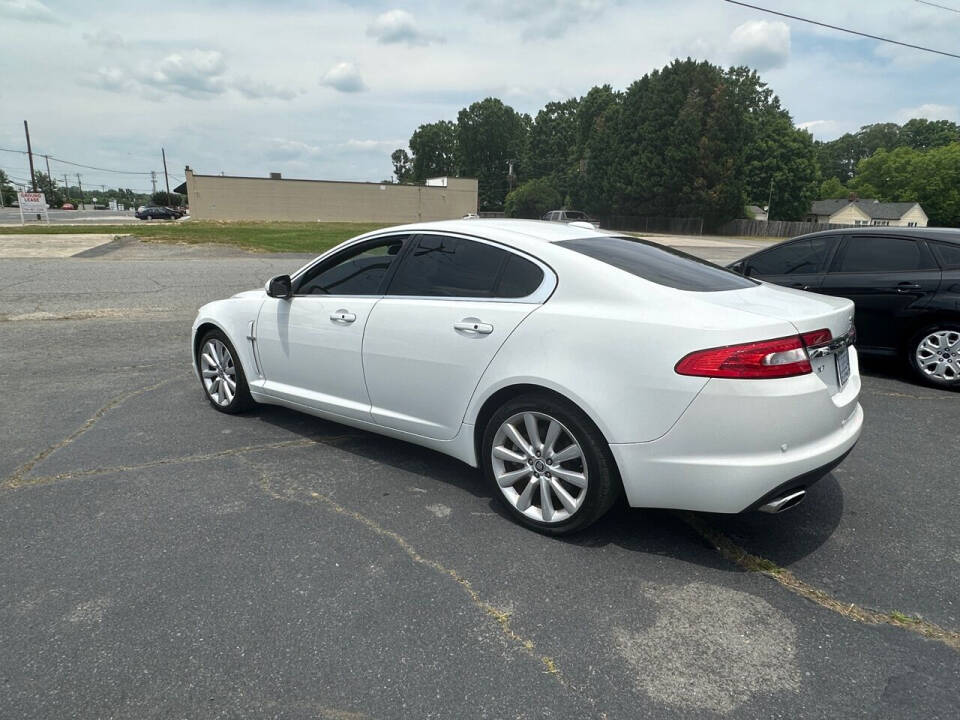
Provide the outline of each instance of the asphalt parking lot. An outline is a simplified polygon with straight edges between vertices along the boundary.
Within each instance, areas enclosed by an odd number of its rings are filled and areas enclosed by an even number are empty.
[[[132,209],[122,211],[100,210],[87,209],[83,210],[71,210],[49,209],[48,214],[49,224],[70,224],[85,225],[108,224],[112,225],[123,224],[135,224],[142,221],[137,220]],[[9,225],[21,225],[21,219],[19,208],[13,207],[0,208],[0,226]],[[35,220],[36,215],[29,215],[27,219],[26,228],[43,223]]]
[[[960,699],[960,525],[957,521],[960,396],[911,384],[893,363],[864,365],[864,436],[846,462],[811,490],[805,503],[781,515],[715,516],[619,508],[591,530],[569,539],[548,539],[514,525],[501,511],[477,471],[436,453],[274,407],[231,418],[209,409],[189,368],[189,329],[197,306],[296,268],[303,257],[248,254],[222,247],[174,246],[118,241],[97,245],[73,257],[4,257],[0,246],[0,439],[0,717],[565,718],[839,718],[956,718]],[[747,252],[750,242],[702,246],[686,240],[683,249],[722,261]]]

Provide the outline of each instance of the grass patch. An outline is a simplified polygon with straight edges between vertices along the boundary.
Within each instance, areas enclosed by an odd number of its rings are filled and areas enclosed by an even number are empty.
[[[383,224],[365,223],[275,222],[235,222],[189,221],[180,223],[162,222],[144,222],[128,225],[65,225],[0,227],[0,235],[19,234],[101,234],[130,235],[144,240],[177,243],[216,243],[263,251],[319,253],[357,235],[387,226]]]

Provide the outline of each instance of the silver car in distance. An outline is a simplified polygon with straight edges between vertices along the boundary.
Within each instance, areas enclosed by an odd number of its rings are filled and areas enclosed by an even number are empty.
[[[807,487],[839,462],[859,439],[863,418],[851,301],[759,283],[653,242],[564,224],[535,221],[470,219],[408,225],[375,231],[345,242],[294,273],[273,278],[265,287],[202,306],[194,323],[191,348],[195,369],[213,409],[233,414],[259,403],[274,404],[432,448],[481,469],[493,492],[519,522],[545,534],[569,533],[595,522],[623,494],[631,506],[732,513],[756,508],[774,513],[800,501]]]

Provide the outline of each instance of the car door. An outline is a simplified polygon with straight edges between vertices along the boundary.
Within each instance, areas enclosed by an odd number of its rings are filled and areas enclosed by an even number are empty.
[[[814,291],[819,289],[825,269],[839,242],[839,235],[815,235],[799,238],[779,244],[767,250],[755,254],[744,260],[741,272],[747,276],[784,286],[798,289]]]
[[[263,376],[259,386],[262,392],[315,410],[370,421],[370,402],[365,385],[361,355],[364,330],[371,312],[379,299],[407,236],[390,236],[354,244],[330,257],[323,259],[293,279],[293,296],[289,298],[267,298],[261,307],[255,329],[257,354]]]
[[[867,350],[889,352],[897,350],[907,328],[925,309],[940,284],[941,271],[923,240],[892,234],[869,234],[849,233],[821,284],[821,292],[851,299],[856,305],[855,321],[859,346]]]
[[[368,321],[363,346],[363,361],[374,421],[385,426],[436,439],[451,439],[459,433],[466,408],[483,372],[505,340],[523,319],[543,302],[555,286],[555,276],[544,264],[487,241],[457,236],[427,233],[416,238],[404,256],[383,299],[375,306]]]

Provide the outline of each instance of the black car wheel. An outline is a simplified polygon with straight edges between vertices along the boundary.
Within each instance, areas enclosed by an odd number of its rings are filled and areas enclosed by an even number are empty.
[[[960,323],[945,322],[927,326],[915,334],[908,344],[907,357],[914,374],[922,381],[931,386],[956,390],[960,390]]]

